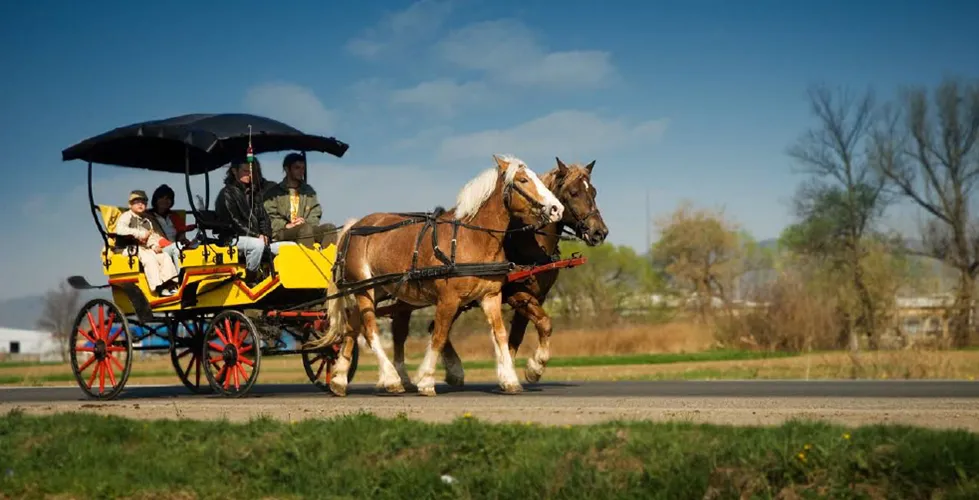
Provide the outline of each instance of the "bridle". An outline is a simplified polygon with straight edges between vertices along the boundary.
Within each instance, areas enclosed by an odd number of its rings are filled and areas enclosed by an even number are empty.
[[[567,211],[575,221],[572,225],[562,221],[558,223],[560,224],[571,227],[579,238],[586,232],[586,222],[591,218],[601,213],[594,198],[592,198],[591,205],[595,208],[583,216],[579,216],[578,212],[574,209],[573,205],[562,200],[562,203]],[[562,183],[560,191],[564,192],[564,184]]]
[[[545,211],[545,205],[532,197],[530,194],[514,182],[504,185],[503,194],[503,202],[506,209],[510,212],[511,199],[514,190],[521,195],[532,207],[538,211],[539,215],[537,224],[530,226],[537,229],[547,224],[547,215]]]

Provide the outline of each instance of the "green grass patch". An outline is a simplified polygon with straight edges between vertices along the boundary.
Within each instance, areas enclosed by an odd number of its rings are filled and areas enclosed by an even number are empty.
[[[35,417],[13,412],[0,419],[0,491],[13,498],[67,495],[79,497],[248,498],[575,498],[796,498],[814,496],[836,498],[976,498],[979,493],[979,436],[963,431],[940,431],[898,426],[875,426],[849,430],[824,423],[791,422],[776,428],[747,428],[679,423],[613,423],[569,428],[487,423],[461,418],[450,424],[430,424],[404,419],[384,420],[367,414],[326,420],[308,420],[293,424],[263,418],[239,425],[221,421],[141,421],[83,413]]]

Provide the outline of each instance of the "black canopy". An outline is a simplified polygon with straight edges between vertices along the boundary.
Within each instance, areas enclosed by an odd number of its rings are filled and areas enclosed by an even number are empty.
[[[290,150],[324,152],[341,158],[350,146],[334,138],[306,134],[297,129],[278,121],[261,116],[246,114],[189,114],[165,119],[132,124],[87,139],[62,151],[63,161],[80,159],[88,162],[174,173],[185,173],[185,162],[189,153],[190,175],[201,174],[218,168],[246,155],[250,126],[254,154]]]

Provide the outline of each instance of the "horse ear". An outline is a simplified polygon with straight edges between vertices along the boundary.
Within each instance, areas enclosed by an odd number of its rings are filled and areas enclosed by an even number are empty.
[[[496,162],[498,167],[501,172],[503,172],[507,170],[509,166],[509,163],[504,160],[500,157],[494,154],[493,157]]]
[[[558,169],[558,175],[563,176],[567,174],[568,170],[567,166],[561,161],[559,157],[555,157],[557,163]]]
[[[591,174],[596,161],[594,160],[587,165],[586,165],[585,169],[588,171],[589,175]]]

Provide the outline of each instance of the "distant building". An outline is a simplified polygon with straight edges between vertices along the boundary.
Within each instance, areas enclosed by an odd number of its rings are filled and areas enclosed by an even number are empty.
[[[62,361],[61,348],[50,334],[42,331],[5,328],[0,328],[0,359],[23,360]]]

